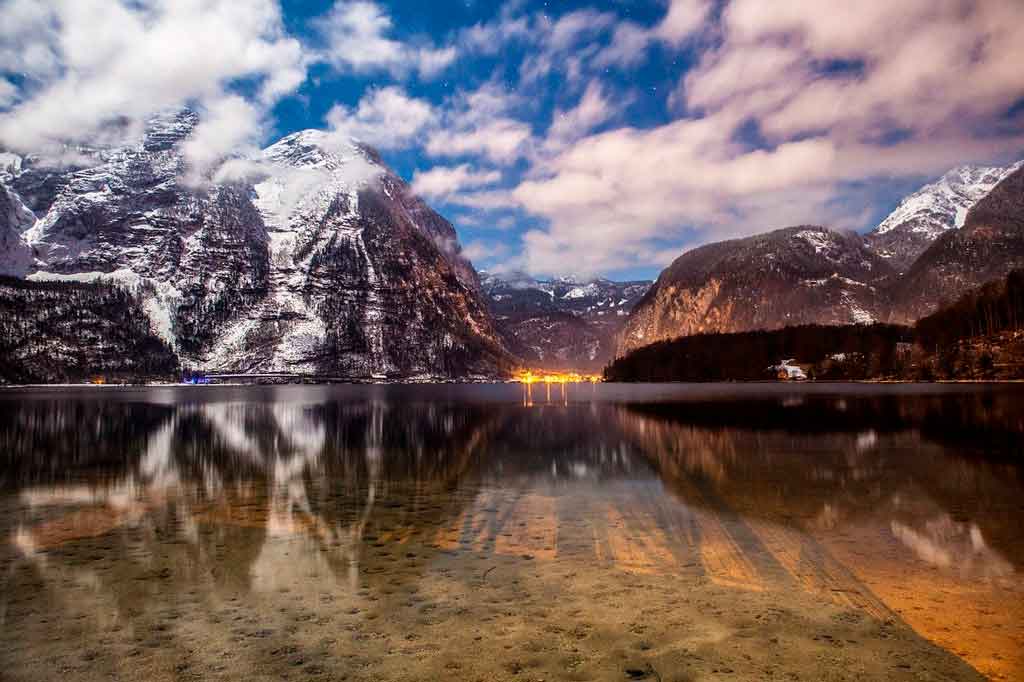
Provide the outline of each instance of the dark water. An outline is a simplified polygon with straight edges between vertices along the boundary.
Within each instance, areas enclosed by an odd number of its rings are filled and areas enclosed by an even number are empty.
[[[549,680],[1024,679],[1024,386],[701,386],[501,386],[100,388],[0,391],[0,679],[150,679]]]

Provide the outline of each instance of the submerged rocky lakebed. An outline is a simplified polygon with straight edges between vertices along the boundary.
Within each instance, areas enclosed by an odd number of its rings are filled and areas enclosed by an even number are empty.
[[[0,391],[0,675],[11,680],[85,679],[512,680],[959,680],[1024,678],[1024,475],[1024,387],[908,385],[604,385],[559,387],[511,385],[14,389]]]

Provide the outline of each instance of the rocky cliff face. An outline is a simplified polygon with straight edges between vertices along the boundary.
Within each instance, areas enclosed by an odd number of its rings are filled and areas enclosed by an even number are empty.
[[[947,232],[934,242],[914,263],[907,273],[894,285],[891,320],[897,322],[912,322],[937,310],[941,305],[951,303],[968,291],[984,283],[1004,277],[1012,270],[1024,267],[1024,168],[1019,168],[1003,180],[989,193],[971,208],[961,229]]]
[[[898,207],[874,230],[867,235],[868,244],[895,268],[904,272],[937,239],[949,230],[962,227],[971,208],[1000,182],[1021,166],[1024,161],[1008,166],[961,166],[948,172],[935,182],[926,185],[901,201]]]
[[[787,325],[868,323],[885,317],[888,308],[883,283],[894,273],[885,260],[872,252],[860,235],[838,232],[818,226],[799,226],[748,238],[707,245],[687,252],[665,269],[645,297],[636,305],[619,340],[618,355],[655,341],[693,334],[779,328]]]
[[[624,326],[629,313],[650,287],[650,281],[614,282],[606,279],[580,280],[569,278],[538,280],[521,273],[501,275],[481,273],[482,287],[499,330],[508,348],[531,367],[559,370],[599,371],[613,358],[616,338]]]
[[[17,194],[0,184],[0,275],[20,277],[25,275],[32,266],[33,258],[32,249],[21,236],[35,223],[35,218],[31,211],[27,209]]]
[[[32,226],[5,218],[0,237],[8,242],[5,270],[34,279],[111,280],[129,287],[141,300],[155,330],[172,345],[186,366],[208,371],[287,372],[360,378],[375,377],[402,378],[495,375],[507,370],[509,360],[492,325],[471,266],[460,254],[454,228],[411,193],[370,148],[317,130],[292,134],[252,157],[234,159],[217,179],[190,184],[181,147],[198,122],[194,113],[184,112],[153,118],[141,143],[123,148],[75,151],[79,166],[58,168],[31,158],[7,164],[3,196],[16,198],[14,214],[32,213]],[[26,248],[34,260],[24,267]]]

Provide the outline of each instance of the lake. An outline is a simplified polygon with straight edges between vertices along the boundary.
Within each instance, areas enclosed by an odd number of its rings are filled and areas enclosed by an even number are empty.
[[[12,680],[94,679],[203,680],[923,680],[1024,679],[1024,385],[519,385],[488,385],[0,389],[0,678]]]

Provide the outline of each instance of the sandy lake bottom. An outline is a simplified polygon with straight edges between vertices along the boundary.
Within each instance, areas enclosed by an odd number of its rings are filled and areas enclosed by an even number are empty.
[[[0,392],[0,679],[292,680],[1024,680],[1024,387],[647,387],[586,386],[549,396],[503,385],[463,387],[276,387]]]

